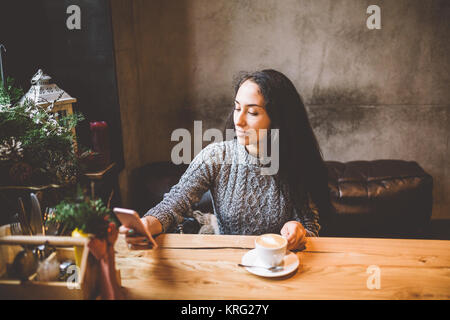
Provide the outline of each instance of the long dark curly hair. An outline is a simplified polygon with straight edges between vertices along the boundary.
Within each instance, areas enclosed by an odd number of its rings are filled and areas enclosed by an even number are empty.
[[[235,81],[235,97],[242,83],[249,80],[257,84],[261,93],[264,98],[266,111],[271,121],[271,129],[279,129],[279,169],[277,175],[278,181],[286,183],[291,197],[298,206],[304,205],[308,195],[313,200],[319,210],[321,224],[326,223],[330,213],[331,206],[329,197],[328,180],[328,172],[318,143],[309,121],[304,104],[300,95],[291,81],[283,73],[270,69],[249,73],[240,73]],[[227,119],[224,131],[235,128],[233,118],[234,108]]]

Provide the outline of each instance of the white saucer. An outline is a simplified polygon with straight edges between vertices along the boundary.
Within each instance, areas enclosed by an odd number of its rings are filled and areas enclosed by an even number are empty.
[[[299,264],[299,260],[296,254],[290,252],[284,256],[283,262],[279,266],[283,266],[283,270],[277,271],[270,271],[263,268],[250,268],[248,267],[244,269],[253,274],[264,277],[278,277],[282,276],[287,275],[294,271],[298,268]],[[263,266],[257,257],[255,249],[254,249],[247,252],[242,258],[241,263],[247,265],[252,265]]]

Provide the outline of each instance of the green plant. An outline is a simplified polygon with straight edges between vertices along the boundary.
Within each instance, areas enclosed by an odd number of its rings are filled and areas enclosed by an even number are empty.
[[[9,183],[34,184],[56,183],[61,184],[74,183],[77,179],[79,168],[78,161],[73,149],[73,134],[72,129],[85,118],[79,113],[58,117],[51,112],[52,105],[45,109],[28,100],[17,102],[11,105],[2,104],[1,101],[18,101],[22,92],[19,88],[15,90],[12,86],[13,81],[9,79],[10,86],[0,91],[0,167],[14,167],[19,162],[25,162],[20,167],[29,166],[33,169],[33,174],[28,176],[11,176]]]
[[[10,77],[7,77],[6,82],[4,87],[0,85],[0,106],[3,105],[8,105],[15,104],[21,97],[24,93],[22,89],[14,86],[14,79]]]
[[[65,199],[58,204],[54,209],[54,215],[49,217],[50,221],[63,224],[65,231],[71,232],[76,229],[77,229],[86,234],[93,234],[98,238],[104,239],[107,235],[110,222],[114,221],[111,217],[111,211],[103,203],[101,199],[90,199],[83,194],[79,186],[75,197]]]

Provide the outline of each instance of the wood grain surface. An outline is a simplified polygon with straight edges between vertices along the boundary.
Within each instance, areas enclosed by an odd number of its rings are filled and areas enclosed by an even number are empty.
[[[244,254],[254,247],[255,236],[196,235],[162,234],[156,239],[161,248],[154,250],[130,250],[126,245],[124,237],[120,236],[116,244],[116,264],[121,273],[122,283],[128,299],[165,299],[170,300],[183,299],[234,299],[238,300],[257,299],[294,300],[301,299],[450,299],[450,241],[432,240],[376,239],[348,238],[309,238],[306,250],[296,253],[300,261],[300,267],[290,275],[277,278],[265,278],[254,275],[237,266]],[[380,289],[368,289],[367,281],[370,275],[366,270],[373,265],[380,268]]]

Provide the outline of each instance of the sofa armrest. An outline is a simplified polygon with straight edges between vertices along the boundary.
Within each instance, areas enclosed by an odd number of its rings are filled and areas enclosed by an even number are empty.
[[[327,163],[329,178],[330,197],[333,208],[329,224],[325,229],[328,236],[386,237],[420,237],[424,232],[430,220],[432,208],[432,193],[433,179],[416,162],[397,160],[377,160],[373,161],[354,161],[345,163],[328,161]]]

